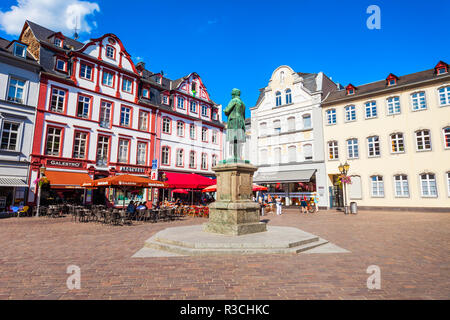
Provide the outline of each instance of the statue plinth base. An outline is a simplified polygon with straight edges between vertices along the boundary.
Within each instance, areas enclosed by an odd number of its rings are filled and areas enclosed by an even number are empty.
[[[217,180],[217,194],[216,201],[209,205],[209,221],[204,224],[204,231],[229,235],[241,235],[267,231],[266,224],[260,222],[259,205],[251,200],[252,194],[253,174],[257,169],[256,167],[245,163],[228,163],[220,164],[212,169],[216,172]]]

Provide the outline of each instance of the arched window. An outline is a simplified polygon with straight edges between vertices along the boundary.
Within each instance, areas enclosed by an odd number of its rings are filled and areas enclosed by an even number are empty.
[[[281,121],[279,120],[274,120],[273,123],[274,130],[274,134],[279,134],[281,131]]]
[[[450,86],[448,86],[446,87],[441,88],[438,90],[439,94],[439,102],[440,106],[450,105]]]
[[[292,102],[292,98],[291,91],[290,89],[286,89],[285,94],[286,104],[291,104]]]
[[[384,184],[383,177],[381,176],[372,176],[370,177],[371,181],[371,196],[374,197],[384,197]]]
[[[435,174],[429,173],[424,173],[420,175],[421,191],[422,198],[423,197],[437,197],[437,188]]]
[[[184,130],[185,132],[184,127],[185,129],[184,125],[184,122],[180,121],[177,121],[177,135],[181,137],[185,136],[184,135]]]
[[[409,197],[409,192],[408,179],[407,175],[400,174],[398,175],[394,175],[395,196],[396,197]]]
[[[163,165],[170,165],[170,148],[166,146],[163,146],[162,149],[162,154],[161,161]]]
[[[288,154],[289,162],[296,162],[297,158],[296,155],[297,149],[296,151],[296,146],[289,146],[288,150]]]
[[[274,149],[274,164],[277,165],[281,163],[281,149],[282,148],[278,147]]]
[[[443,127],[444,142],[444,146],[446,149],[450,148],[450,127],[445,127],[444,129]]]
[[[285,79],[284,71],[281,71],[280,74],[280,83],[283,84],[284,84],[284,77]]]
[[[281,98],[281,94],[278,90],[276,93],[276,106],[280,106],[282,103]]]
[[[190,151],[189,164],[189,168],[195,168],[196,166],[196,162],[195,160],[196,156],[196,152],[194,151]]]
[[[329,160],[332,160],[339,159],[338,148],[338,142],[336,141],[329,141],[328,144],[328,148]]]
[[[427,151],[431,150],[431,141],[430,130],[418,130],[420,131],[416,131],[416,147],[417,151]]]
[[[259,163],[262,164],[267,164],[268,162],[267,160],[268,156],[267,149],[264,149],[260,151],[260,156]]]
[[[336,109],[330,109],[326,110],[326,120],[328,125],[336,124]]]
[[[182,149],[178,149],[177,152],[176,162],[176,166],[182,167],[183,165],[184,167],[184,150]]]
[[[288,119],[288,131],[295,131],[295,117],[291,117],[289,118]]]
[[[303,128],[311,128],[311,116],[310,114],[306,114],[302,116],[303,118]]]
[[[311,144],[307,144],[303,146],[305,160],[311,160],[313,159],[312,150],[312,146]]]
[[[391,152],[394,153],[401,153],[405,152],[404,143],[404,138],[402,133],[395,133],[390,135],[391,141]]]

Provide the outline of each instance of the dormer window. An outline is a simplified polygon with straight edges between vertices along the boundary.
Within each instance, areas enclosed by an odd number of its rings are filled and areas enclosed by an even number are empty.
[[[142,96],[146,98],[149,98],[149,90],[146,88],[144,88],[142,92]]]
[[[397,84],[398,77],[391,73],[386,79],[386,82],[388,86],[392,86]]]
[[[27,45],[20,44],[16,42],[14,45],[13,52],[15,56],[23,58],[26,58]]]
[[[58,47],[62,47],[62,40],[59,38],[55,38],[54,41],[54,45]]]
[[[56,70],[66,72],[67,70],[67,62],[64,60],[57,58],[56,61],[55,68]]]
[[[356,88],[351,84],[349,84],[346,88],[346,93],[347,95],[351,95],[355,94],[355,92]]]
[[[435,67],[436,74],[439,75],[444,74],[448,72],[448,64],[442,61],[440,61]]]
[[[106,57],[107,57],[114,60],[115,58],[115,48],[111,46],[107,45],[106,48]]]
[[[161,84],[161,78],[158,76],[155,77],[155,82],[159,84]]]

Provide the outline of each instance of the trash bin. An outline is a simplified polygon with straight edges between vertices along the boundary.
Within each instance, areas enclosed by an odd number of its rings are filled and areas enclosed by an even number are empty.
[[[351,202],[350,205],[350,213],[353,214],[357,214],[357,203],[355,202]]]

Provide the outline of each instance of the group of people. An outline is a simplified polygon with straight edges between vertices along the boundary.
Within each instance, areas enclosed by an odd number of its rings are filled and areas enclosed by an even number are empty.
[[[280,196],[276,195],[273,197],[269,194],[264,194],[260,193],[257,198],[253,197],[253,201],[260,203],[260,212],[263,217],[265,214],[265,206],[275,204],[276,208],[276,214],[281,216],[282,212],[282,201]],[[319,212],[319,199],[317,194],[313,194],[313,196],[308,200],[304,195],[300,202],[301,213],[308,213],[308,208],[314,208],[314,212]],[[307,205],[309,201],[309,206]]]
[[[136,212],[136,210],[148,209],[146,201],[138,203],[139,202],[130,201],[130,202],[128,205],[126,210],[127,214],[135,214]]]

